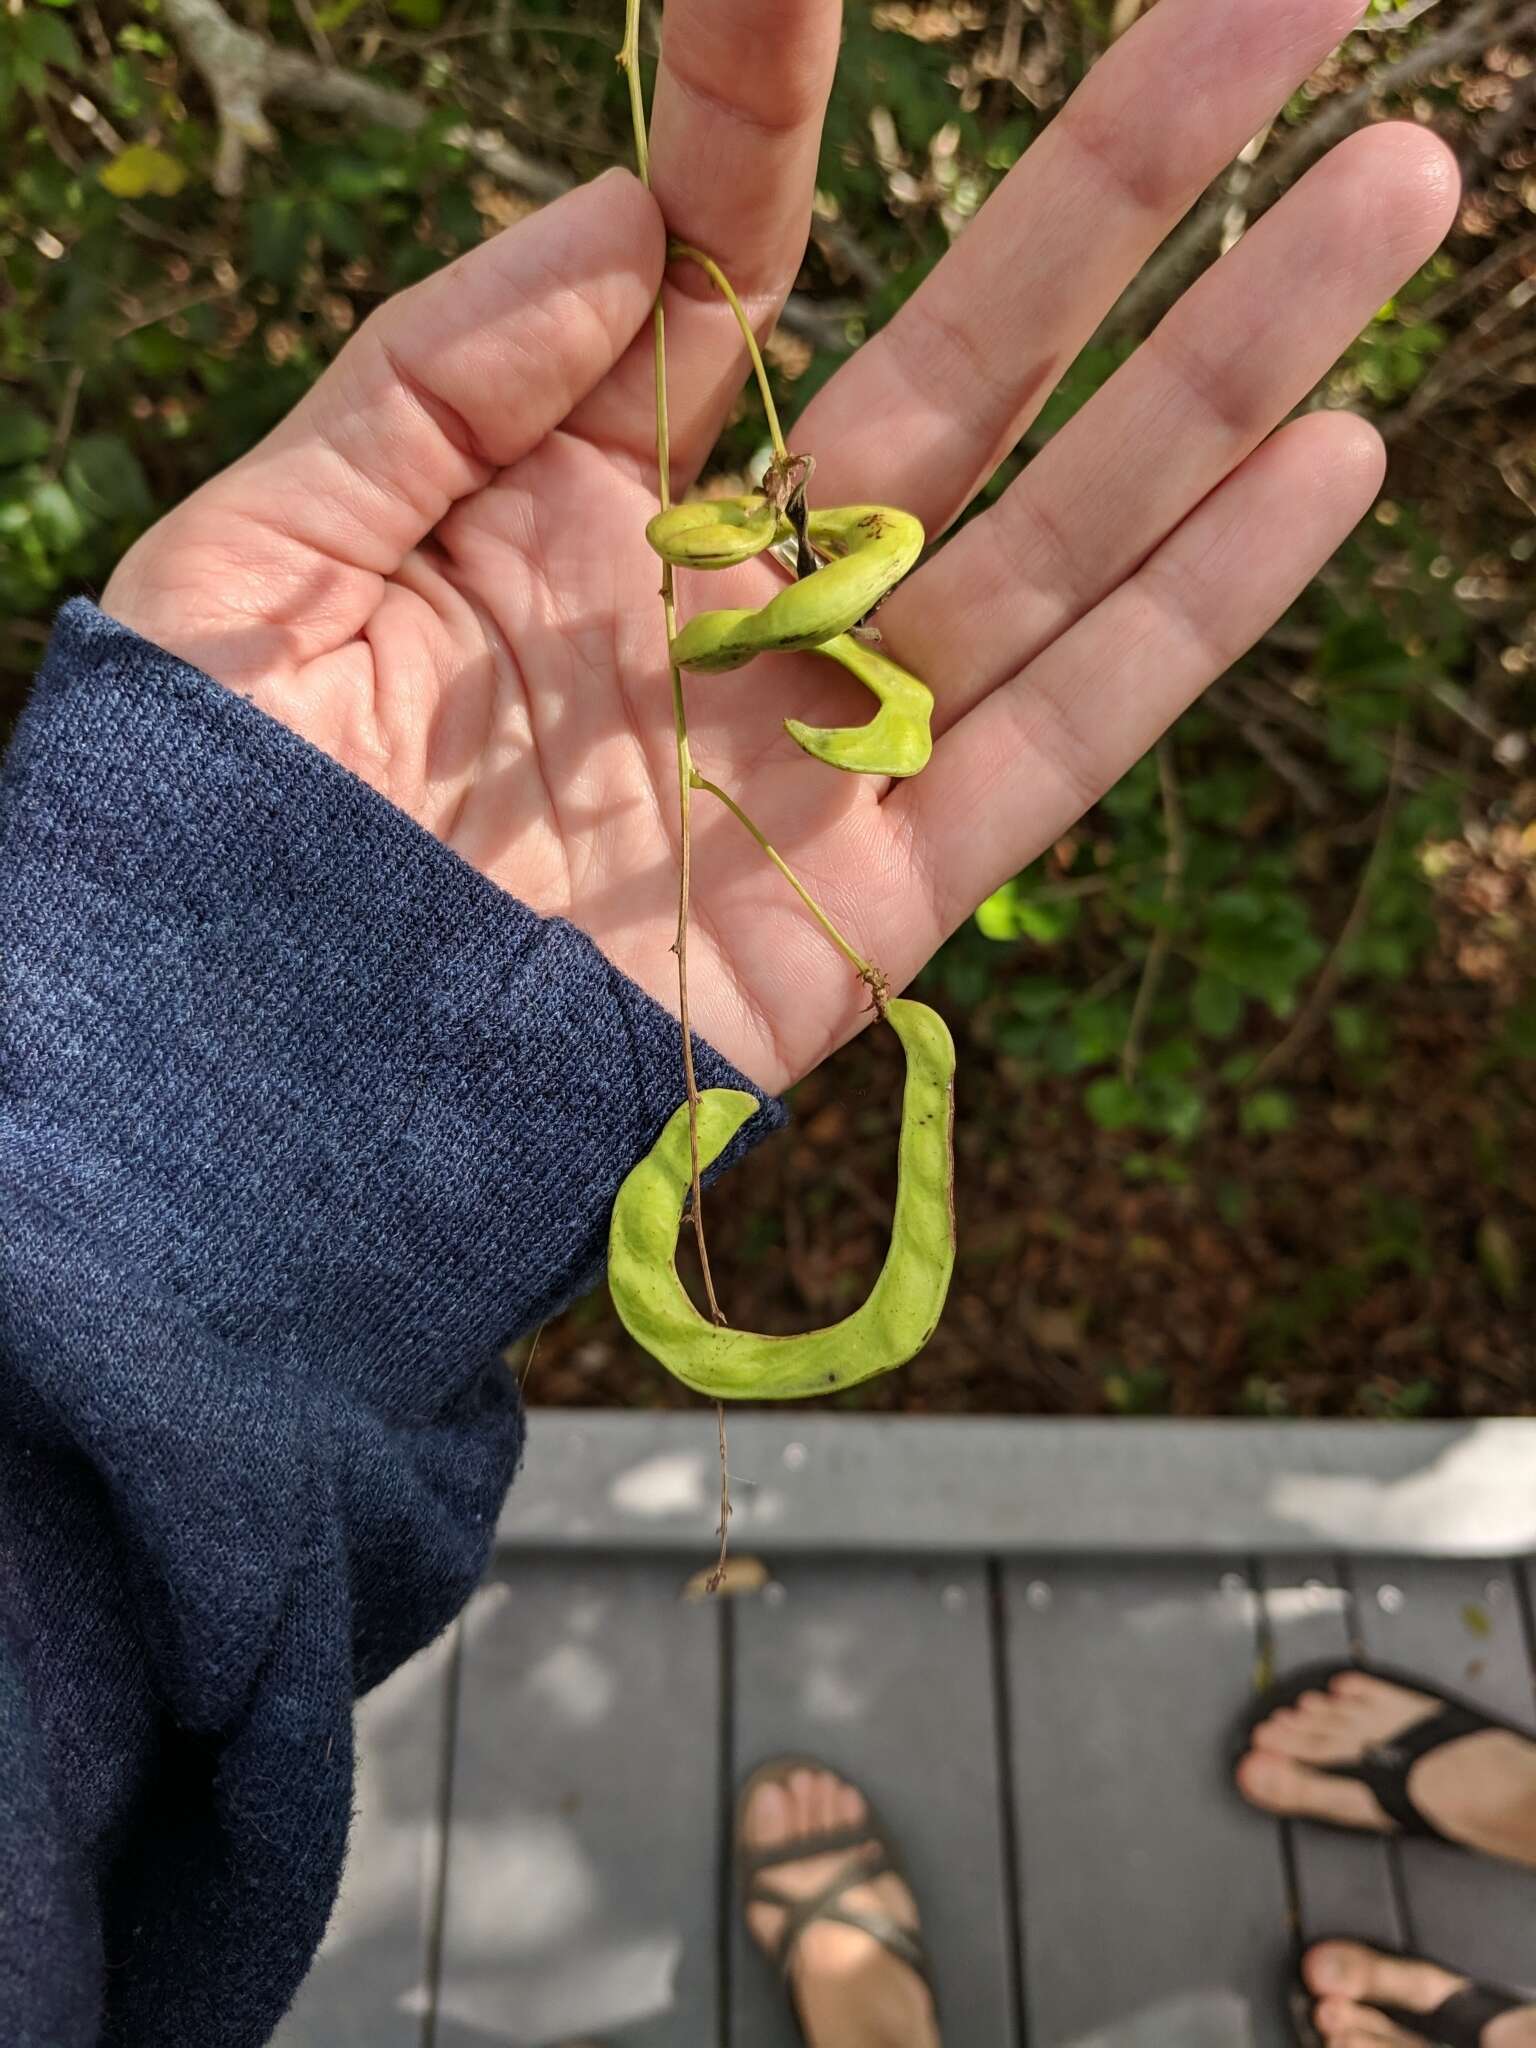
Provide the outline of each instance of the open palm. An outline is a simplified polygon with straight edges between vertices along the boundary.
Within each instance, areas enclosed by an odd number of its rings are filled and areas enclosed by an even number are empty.
[[[655,504],[649,306],[662,285],[669,332],[675,492],[700,472],[745,371],[734,320],[687,265],[663,275],[666,228],[717,255],[766,330],[800,263],[838,37],[838,0],[667,0],[653,127],[654,200],[625,173],[583,188],[388,303],[274,434],[148,532],[121,563],[102,600],[108,612],[246,695],[375,786],[484,873],[539,911],[569,917],[639,984],[673,1008],[678,791],[656,564],[641,531]],[[1446,230],[1455,207],[1455,164],[1419,129],[1386,125],[1341,145],[1185,296],[1152,338],[991,507],[911,576],[880,613],[886,649],[933,687],[937,743],[930,768],[908,784],[840,775],[802,754],[781,731],[785,715],[846,724],[873,710],[857,687],[813,658],[767,660],[687,684],[696,762],[744,804],[860,947],[901,986],[981,898],[1053,841],[1288,604],[1367,508],[1382,474],[1378,437],[1353,417],[1321,412],[1278,426]],[[1168,228],[1359,16],[1359,0],[1164,0],[1101,64],[907,306],[831,380],[787,438],[815,458],[814,501],[897,503],[939,532],[963,509]],[[697,799],[691,986],[695,1027],[766,1088],[783,1088],[860,1027],[866,993],[734,821]],[[782,580],[759,562],[728,576],[680,577],[681,608],[762,601]]]

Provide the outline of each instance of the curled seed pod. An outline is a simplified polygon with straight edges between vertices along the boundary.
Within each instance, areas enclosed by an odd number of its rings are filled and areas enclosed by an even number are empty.
[[[808,753],[832,766],[848,771],[903,777],[916,774],[926,766],[932,751],[932,694],[923,682],[879,651],[844,633],[813,650],[840,663],[874,694],[881,705],[874,718],[861,726],[834,728],[813,727],[793,718],[785,721],[785,731]]]
[[[646,538],[655,552],[675,565],[705,570],[730,568],[763,552],[785,528],[765,496],[757,493],[706,501],[689,501],[672,506],[654,516],[646,526]]]
[[[691,1178],[687,1106],[677,1110],[648,1155],[626,1177],[613,1209],[609,1243],[609,1286],[617,1312],[631,1335],[681,1381],[711,1398],[767,1400],[827,1395],[896,1367],[914,1355],[936,1328],[955,1261],[952,1154],[954,1046],[944,1020],[922,1003],[896,998],[884,1010],[905,1051],[906,1069],[898,1159],[898,1185],[889,1250],[873,1289],[861,1307],[834,1325],[797,1336],[773,1336],[716,1325],[695,1309],[675,1269],[676,1239]],[[699,1098],[698,1142],[701,1167],[711,1165],[758,1106],[743,1091],[710,1089]]]
[[[886,507],[866,505],[819,510],[810,515],[807,532],[817,553],[828,558],[817,571],[790,584],[757,611],[707,611],[695,615],[672,642],[671,656],[679,667],[696,673],[724,673],[763,653],[809,651],[856,626],[914,565],[924,543],[924,529],[912,515]]]
[[[922,549],[924,533],[918,520],[893,508],[863,505],[812,511],[807,535],[823,566],[790,584],[758,610],[719,609],[698,613],[671,642],[671,658],[685,671],[703,674],[731,672],[762,652],[814,651],[839,662],[875,695],[881,708],[863,727],[823,728],[788,719],[785,730],[812,756],[843,770],[903,777],[918,773],[931,756],[931,694],[921,681],[880,652],[851,637],[851,631],[906,574]],[[651,519],[646,536],[659,554],[679,567],[724,568],[746,560],[792,530],[762,494],[680,505]]]

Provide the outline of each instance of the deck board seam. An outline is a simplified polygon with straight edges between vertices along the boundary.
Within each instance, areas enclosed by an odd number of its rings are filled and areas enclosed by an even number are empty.
[[[1018,1832],[1020,1823],[1012,1747],[1014,1726],[1009,1675],[1009,1639],[1004,1566],[996,1556],[983,1559],[990,1604],[989,1629],[1000,1824],[1006,1900],[1005,1924],[1008,1946],[1008,1991],[1014,2048],[1029,2048],[1028,2008],[1025,1993],[1026,1951],[1023,1886]]]
[[[1512,1573],[1517,1605],[1522,1624],[1527,1663],[1530,1673],[1533,1699],[1536,1703],[1536,1564],[1527,1561],[1514,1564]]]

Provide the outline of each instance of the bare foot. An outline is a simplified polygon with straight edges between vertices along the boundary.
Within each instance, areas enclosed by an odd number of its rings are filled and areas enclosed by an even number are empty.
[[[941,2048],[934,2008],[927,1987],[911,1967],[862,1931],[833,1921],[817,1921],[805,1928],[792,1952],[788,1973],[797,2011],[811,2048]],[[819,1834],[862,1826],[869,1814],[860,1791],[827,1770],[795,1769],[785,1781],[763,1783],[752,1794],[741,1820],[742,1841],[756,1852]],[[762,1875],[763,1885],[798,1900],[820,1892],[858,1852],[844,1852],[776,1865]],[[887,1872],[867,1884],[852,1886],[840,1897],[850,1912],[881,1911],[915,1934],[919,1915],[910,1891],[900,1879]],[[747,1924],[760,1946],[776,1962],[786,1912],[769,1904],[748,1905]]]
[[[1427,1962],[1389,1957],[1355,1943],[1331,1940],[1312,1947],[1303,1960],[1303,1977],[1318,2001],[1314,2009],[1314,2023],[1331,2048],[1422,2048],[1425,2037],[1401,2029],[1375,2008],[1380,2004],[1428,2014],[1469,1981]],[[1480,2048],[1536,2048],[1536,2006],[1525,2006],[1489,2022],[1484,2029]]]
[[[1267,1811],[1392,1833],[1396,1827],[1364,1784],[1327,1775],[1317,1766],[1358,1762],[1368,1748],[1387,1743],[1440,1709],[1438,1700],[1361,1672],[1337,1674],[1326,1691],[1305,1692],[1295,1705],[1279,1709],[1257,1727],[1236,1772],[1239,1789],[1251,1803]],[[1407,1786],[1415,1804],[1446,1836],[1484,1853],[1536,1867],[1536,1742],[1496,1728],[1461,1737],[1415,1761]]]

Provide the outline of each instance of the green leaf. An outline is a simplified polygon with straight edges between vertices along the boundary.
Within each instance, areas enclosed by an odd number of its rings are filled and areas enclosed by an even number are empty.
[[[1259,1089],[1242,1103],[1239,1116],[1240,1128],[1246,1136],[1278,1135],[1290,1129],[1296,1121],[1295,1104],[1291,1096],[1277,1089]]]
[[[1019,891],[1017,881],[1009,881],[979,905],[974,915],[975,924],[984,937],[997,942],[1010,942],[1019,937],[1015,909]]]
[[[109,71],[111,106],[113,112],[129,120],[136,120],[145,107],[151,88],[143,66],[131,55],[118,54],[112,58]]]
[[[1006,884],[980,905],[974,917],[977,927],[985,937],[1002,943],[1027,938],[1042,946],[1056,943],[1075,929],[1081,917],[1082,902],[1074,897],[1048,897],[1031,893],[1029,877],[1020,877]]]
[[[51,444],[51,430],[42,418],[19,407],[0,406],[0,466],[13,465],[45,456]]]
[[[150,195],[174,197],[187,182],[187,168],[173,156],[149,144],[135,143],[123,150],[98,172],[99,183],[117,198],[137,199]]]
[[[1201,974],[1195,982],[1191,999],[1192,1014],[1197,1027],[1205,1036],[1221,1039],[1231,1037],[1240,1024],[1246,1007],[1246,1000],[1241,990],[1233,983],[1220,976]]]
[[[351,209],[328,197],[323,197],[314,201],[311,210],[311,222],[328,250],[346,260],[359,260],[367,254],[367,236],[362,221]]]
[[[1072,1008],[1069,1021],[1071,1042],[1078,1066],[1095,1066],[1117,1058],[1122,1050],[1129,1025],[1131,1007],[1129,999],[1110,999],[1080,1002]]]
[[[101,521],[121,519],[146,522],[153,516],[153,502],[147,481],[135,454],[125,441],[113,435],[98,434],[82,437],[74,443],[66,465],[65,480],[73,498],[88,517]]]
[[[1359,1055],[1367,1050],[1371,1037],[1371,1020],[1368,1012],[1358,1006],[1338,1004],[1330,1011],[1330,1023],[1336,1045],[1345,1055]]]
[[[157,324],[140,330],[122,343],[122,353],[133,366],[150,378],[163,378],[183,369],[196,358],[197,352],[190,339],[172,334],[165,324]]]
[[[170,47],[165,38],[160,32],[139,23],[129,22],[118,32],[116,40],[120,48],[158,57],[167,55]]]
[[[299,202],[288,194],[259,199],[246,212],[250,267],[255,275],[279,284],[288,284],[294,280],[304,259],[308,234],[308,219]]]
[[[343,27],[365,0],[337,0],[335,4],[315,14],[316,26],[327,34]]]
[[[1104,1391],[1107,1402],[1117,1412],[1123,1414],[1151,1414],[1166,1412],[1169,1401],[1169,1377],[1162,1368],[1150,1366],[1105,1374]]]
[[[1041,1020],[1056,1014],[1068,1005],[1072,992],[1067,984],[1057,980],[1031,978],[1010,989],[1008,999],[1013,1009],[1022,1017],[1032,1020]]]
[[[1085,1091],[1084,1102],[1090,1116],[1103,1129],[1113,1131],[1132,1128],[1142,1121],[1144,1113],[1143,1100],[1138,1090],[1118,1076],[1110,1075],[1095,1080]]]
[[[1177,1141],[1187,1143],[1197,1135],[1205,1117],[1205,1102],[1198,1090],[1185,1081],[1166,1081],[1158,1084],[1152,1092],[1151,1119],[1155,1127]]]
[[[34,523],[51,549],[57,554],[63,553],[77,544],[85,535],[85,524],[68,492],[58,482],[49,480],[37,485],[30,496]]]
[[[1200,1055],[1195,1041],[1187,1036],[1176,1036],[1148,1050],[1140,1063],[1143,1079],[1160,1081],[1176,1079],[1189,1073],[1200,1064]]]
[[[437,209],[438,221],[443,232],[460,248],[474,247],[482,238],[482,218],[467,185],[451,184],[440,196]]]
[[[80,69],[80,57],[77,43],[68,25],[54,12],[24,11],[15,22],[14,29],[19,49],[36,64],[47,65],[72,73]]]

